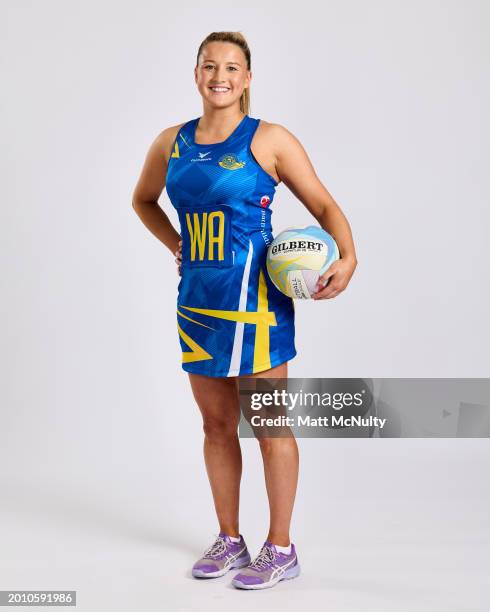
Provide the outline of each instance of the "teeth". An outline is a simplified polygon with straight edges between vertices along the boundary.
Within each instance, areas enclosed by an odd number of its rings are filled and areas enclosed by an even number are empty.
[[[220,92],[224,92],[228,91],[228,88],[213,87],[211,88],[213,91]]]

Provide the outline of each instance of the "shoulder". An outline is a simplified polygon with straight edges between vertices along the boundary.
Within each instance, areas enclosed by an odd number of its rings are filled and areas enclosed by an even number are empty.
[[[169,160],[175,139],[179,131],[186,122],[185,122],[168,127],[162,130],[155,138],[150,148],[155,152],[155,154],[163,156],[166,162]]]
[[[284,126],[280,124],[267,121],[263,119],[260,119],[259,128],[265,132],[271,134],[278,134],[289,131]]]
[[[294,134],[283,125],[266,121],[261,119],[257,131],[257,135],[258,139],[266,141],[270,145],[272,145],[273,149],[278,152],[284,147],[289,147],[300,144],[299,141]]]

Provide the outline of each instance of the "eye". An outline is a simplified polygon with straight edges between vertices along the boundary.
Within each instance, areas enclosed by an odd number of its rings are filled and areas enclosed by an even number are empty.
[[[229,66],[228,69],[232,71],[236,71],[239,69],[233,66]],[[212,65],[204,65],[203,68],[207,70],[209,68],[214,68],[214,66]]]

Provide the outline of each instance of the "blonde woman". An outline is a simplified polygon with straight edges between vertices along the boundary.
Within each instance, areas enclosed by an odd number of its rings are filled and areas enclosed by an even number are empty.
[[[272,284],[264,267],[267,248],[272,240],[271,207],[277,186],[282,181],[307,208],[322,227],[335,236],[341,256],[320,279],[314,299],[332,299],[346,288],[357,264],[349,223],[317,176],[300,142],[285,127],[250,117],[251,52],[244,37],[238,32],[214,32],[205,38],[198,49],[194,78],[203,103],[203,116],[163,130],[152,144],[133,195],[133,206],[143,223],[175,255],[181,277],[178,288],[177,325],[182,352],[182,367],[188,374],[193,393],[203,418],[205,462],[220,530],[218,537],[194,565],[191,573],[200,579],[220,576],[232,569],[240,570],[231,583],[241,589],[263,589],[299,575],[300,568],[294,544],[290,540],[290,525],[298,478],[298,449],[294,437],[260,438],[260,443],[270,510],[269,530],[262,549],[252,561],[239,527],[239,491],[242,468],[241,452],[237,431],[239,420],[238,377],[247,376],[287,378],[287,362],[295,356],[293,302]],[[157,202],[164,187],[179,216],[180,234],[173,226]]]

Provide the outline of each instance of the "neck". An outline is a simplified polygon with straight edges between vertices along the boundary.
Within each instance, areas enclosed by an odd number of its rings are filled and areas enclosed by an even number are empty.
[[[203,114],[198,123],[196,133],[202,134],[210,138],[218,138],[233,131],[241,121],[245,115],[238,107],[230,108],[204,108]]]

